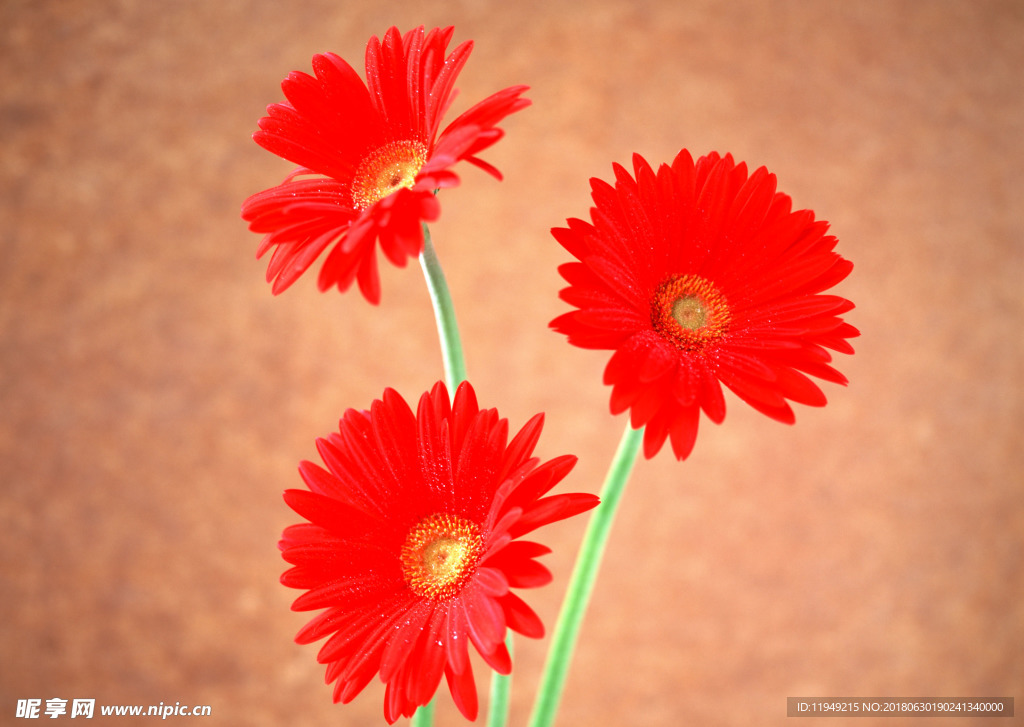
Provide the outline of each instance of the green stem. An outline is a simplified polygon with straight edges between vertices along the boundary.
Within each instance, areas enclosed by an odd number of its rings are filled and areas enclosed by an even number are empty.
[[[431,236],[427,225],[423,223],[424,247],[419,257],[433,305],[442,353],[445,380],[452,397],[459,383],[466,379],[466,370],[461,341],[450,294],[444,274],[431,241]]]
[[[434,719],[434,703],[432,701],[426,705],[418,708],[415,712],[411,720],[410,727],[432,727]]]
[[[589,522],[559,616],[553,636],[529,727],[550,727],[554,722],[581,624],[591,595],[612,523],[626,483],[634,466],[643,438],[643,429],[633,429],[628,423],[606,477],[601,493],[601,503],[594,511]]]
[[[454,396],[457,386],[467,378],[462,345],[451,298],[445,276],[432,243],[429,227],[423,224],[424,248],[419,258],[433,305],[442,353],[445,379],[450,395]],[[507,721],[510,684],[510,677],[494,673],[492,677],[487,727],[504,727]],[[412,727],[431,727],[433,723],[433,703],[417,710],[413,718]],[[509,633],[505,643],[512,653],[512,637]]]
[[[508,719],[510,684],[511,686],[511,675],[502,675],[496,673],[492,673],[487,727],[505,727]],[[509,631],[505,641],[511,657],[513,648],[512,636]]]

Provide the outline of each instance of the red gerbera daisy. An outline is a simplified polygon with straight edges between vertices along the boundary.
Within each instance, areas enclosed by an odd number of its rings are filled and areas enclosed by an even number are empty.
[[[835,252],[836,238],[826,234],[829,223],[815,220],[812,210],[792,211],[790,197],[776,191],[776,177],[763,167],[748,175],[746,164],[713,153],[695,162],[685,149],[655,172],[640,155],[633,155],[634,175],[614,164],[615,186],[592,178],[592,224],[576,219],[552,231],[556,239],[579,260],[559,268],[568,285],[559,295],[578,309],[558,317],[550,324],[580,348],[614,350],[603,379],[612,386],[611,411],[615,414],[630,409],[633,428],[645,426],[644,451],[649,459],[670,439],[676,458],[683,459],[693,450],[701,408],[715,424],[726,416],[721,383],[760,412],[788,424],[796,419],[786,399],[810,405],[825,405],[825,395],[805,374],[845,385],[846,378],[830,366],[830,350],[854,353],[847,340],[860,334],[839,317],[854,305],[841,297],[820,294],[849,275],[853,265]]]
[[[376,240],[389,260],[400,267],[423,249],[422,222],[436,220],[441,210],[433,192],[458,184],[458,177],[448,168],[463,159],[501,178],[497,169],[475,156],[498,141],[503,132],[496,126],[504,117],[529,105],[521,96],[527,86],[511,87],[494,94],[469,109],[440,132],[440,123],[452,100],[454,83],[473,46],[467,41],[445,56],[454,29],[412,30],[403,36],[392,26],[381,41],[375,36],[368,42],[365,63],[368,88],[349,64],[333,53],[313,56],[314,76],[294,71],[281,83],[287,102],[270,105],[253,138],[266,149],[301,166],[280,185],[251,196],[242,206],[242,215],[252,231],[265,234],[257,257],[276,247],[266,274],[275,295],[286,289],[333,243],[318,277],[321,291],[334,285],[345,291],[356,279],[364,296],[372,303],[380,302],[380,287],[376,258]]]
[[[511,671],[510,655],[504,643],[507,628],[536,639],[543,635],[543,624],[527,604],[509,589],[543,586],[552,576],[535,558],[550,551],[543,544],[517,539],[543,525],[576,515],[595,506],[599,500],[592,494],[544,495],[572,469],[577,458],[565,455],[541,464],[531,456],[542,429],[543,415],[533,417],[509,443],[508,424],[494,409],[480,410],[472,386],[462,383],[452,403],[443,383],[421,397],[416,414],[398,393],[390,389],[365,412],[349,410],[340,422],[340,431],[316,442],[327,469],[303,461],[299,472],[311,491],[287,490],[285,502],[310,523],[287,527],[280,543],[284,559],[295,566],[282,575],[283,585],[307,590],[291,607],[299,611],[327,608],[300,631],[295,640],[305,645],[329,635],[317,658],[327,665],[326,681],[335,682],[334,701],[350,702],[378,672],[386,687],[384,714],[389,723],[431,701],[443,673],[455,703],[469,720],[477,715],[477,695],[467,650],[471,642],[489,666],[504,675]]]

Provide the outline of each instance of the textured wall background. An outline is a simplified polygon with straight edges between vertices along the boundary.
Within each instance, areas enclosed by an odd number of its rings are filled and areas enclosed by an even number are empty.
[[[777,425],[732,399],[724,426],[705,426],[686,464],[664,455],[638,466],[626,496],[563,703],[561,725],[782,725],[787,696],[1009,696],[1024,697],[1024,457],[1021,453],[1024,188],[1024,5],[1013,0],[700,2],[349,2],[52,2],[7,0],[0,9],[0,723],[11,723],[17,698],[85,697],[109,704],[211,704],[216,725],[382,725],[379,685],[346,707],[333,706],[312,648],[291,643],[305,617],[287,610],[295,593],[281,587],[276,538],[293,517],[279,497],[347,406],[363,407],[391,385],[413,400],[442,375],[432,318],[419,269],[384,269],[384,304],[375,310],[356,295],[318,294],[310,277],[275,300],[237,208],[246,196],[277,182],[291,166],[257,148],[248,137],[289,70],[308,70],[312,53],[333,49],[360,67],[366,39],[390,26],[456,25],[456,39],[478,43],[460,82],[462,107],[501,87],[527,82],[535,106],[504,123],[509,135],[486,156],[507,174],[502,184],[468,167],[433,231],[460,316],[471,376],[482,399],[519,426],[537,410],[549,413],[539,454],[577,453],[582,460],[565,487],[596,492],[625,420],[608,416],[602,353],[571,349],[545,325],[562,310],[556,266],[567,259],[547,230],[589,209],[588,180],[638,151],[657,164],[680,150],[728,152],[778,173],[781,189],[831,223],[856,271],[837,291],[858,303],[847,319],[863,331],[855,356],[839,360],[851,387],[826,386],[829,407],[798,410],[796,427]],[[530,597],[548,624],[554,620],[583,522],[550,528],[555,583]],[[512,724],[524,724],[546,643],[518,641]],[[460,723],[445,695],[438,724]]]

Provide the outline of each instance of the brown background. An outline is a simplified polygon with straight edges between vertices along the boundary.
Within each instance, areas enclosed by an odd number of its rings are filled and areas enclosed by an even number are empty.
[[[680,149],[727,151],[778,173],[781,188],[831,222],[855,273],[837,291],[856,301],[857,354],[838,361],[852,386],[825,385],[829,407],[798,410],[795,428],[776,424],[732,399],[724,426],[704,426],[691,459],[681,465],[666,454],[638,466],[619,517],[564,700],[560,725],[782,725],[788,696],[1013,696],[1024,699],[1022,376],[1024,3],[981,0],[918,2],[482,2],[6,2],[0,8],[0,480],[0,723],[12,723],[17,698],[94,698],[101,704],[209,704],[215,725],[379,725],[383,690],[377,683],[349,707],[333,706],[312,648],[291,643],[305,617],[287,610],[294,593],[280,586],[276,536],[293,520],[279,493],[299,483],[295,468],[348,406],[364,407],[390,385],[414,399],[441,375],[432,317],[418,266],[384,269],[384,304],[375,310],[356,295],[318,294],[311,276],[274,299],[238,210],[245,196],[277,182],[292,166],[262,151],[249,138],[266,104],[280,100],[279,80],[321,51],[336,50],[360,68],[366,39],[390,26],[456,24],[456,41],[476,39],[456,111],[506,85],[529,83],[534,106],[506,122],[507,137],[486,156],[507,174],[502,184],[465,167],[462,188],[445,192],[435,240],[449,276],[477,392],[518,426],[538,410],[549,413],[540,454],[577,453],[582,459],[565,488],[596,491],[625,421],[609,417],[601,374],[607,355],[570,348],[545,325],[562,310],[556,266],[567,259],[547,230],[589,209],[588,180],[638,151],[657,164]],[[554,619],[583,520],[549,528],[555,584],[528,596],[549,625]],[[546,643],[519,640],[511,724],[524,725]],[[445,695],[438,724],[461,724]]]

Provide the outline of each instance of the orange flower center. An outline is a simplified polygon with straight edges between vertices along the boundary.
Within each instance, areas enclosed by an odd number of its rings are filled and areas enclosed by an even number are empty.
[[[677,347],[685,351],[698,351],[720,338],[727,332],[731,317],[726,299],[711,282],[697,275],[677,275],[669,278],[659,285],[652,298],[651,319],[654,329]]]
[[[400,557],[404,578],[412,590],[421,597],[443,600],[455,596],[472,574],[483,551],[484,544],[477,525],[469,520],[446,514],[434,514],[423,520],[410,530],[402,547]]]
[[[356,172],[352,184],[352,197],[355,208],[362,210],[402,188],[410,188],[414,185],[417,174],[427,160],[427,149],[420,141],[409,140],[390,142],[372,152],[363,159]]]

